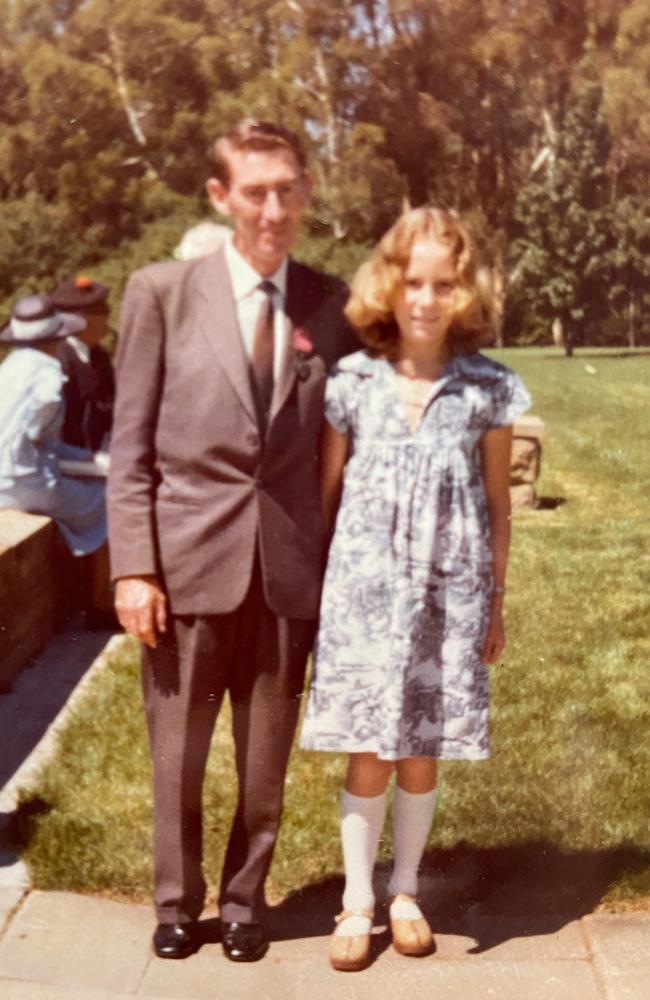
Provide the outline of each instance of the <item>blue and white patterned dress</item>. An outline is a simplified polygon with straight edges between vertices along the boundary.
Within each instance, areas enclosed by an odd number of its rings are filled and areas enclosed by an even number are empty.
[[[392,363],[362,351],[340,360],[327,384],[325,417],[336,430],[349,436],[352,445],[325,579],[312,683],[300,744],[307,749],[374,753],[388,761],[416,755],[446,759],[481,759],[489,756],[487,671],[480,655],[487,627],[493,586],[488,520],[481,467],[480,439],[487,429],[511,423],[530,406],[530,396],[516,373],[478,353],[452,357],[434,385],[417,432],[409,430]]]

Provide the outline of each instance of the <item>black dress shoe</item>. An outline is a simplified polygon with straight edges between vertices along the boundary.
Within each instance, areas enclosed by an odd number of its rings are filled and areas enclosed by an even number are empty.
[[[153,947],[156,955],[161,958],[172,959],[183,959],[197,951],[199,944],[196,923],[175,923],[173,924],[158,924],[153,936]]]
[[[229,959],[236,962],[252,962],[261,959],[268,949],[268,941],[262,927],[257,923],[222,922],[222,941],[224,952]]]

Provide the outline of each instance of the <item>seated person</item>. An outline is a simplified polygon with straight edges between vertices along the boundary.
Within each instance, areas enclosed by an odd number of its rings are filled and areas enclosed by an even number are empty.
[[[106,538],[105,481],[100,478],[76,479],[63,473],[60,463],[65,459],[93,462],[93,452],[64,443],[60,434],[64,416],[64,393],[65,377],[56,355],[62,340],[83,330],[86,322],[81,316],[58,312],[49,296],[38,294],[22,298],[15,305],[11,319],[0,331],[0,342],[15,347],[0,365],[0,508],[10,508],[53,517],[74,557],[90,556],[88,569],[90,602],[87,620],[92,627],[108,624],[111,606]]]
[[[64,390],[65,408],[62,437],[65,442],[94,450],[107,450],[115,393],[113,369],[109,354],[99,345],[107,333],[108,308],[107,304],[108,288],[83,275],[57,286],[51,297],[57,309],[81,316],[86,322],[84,330],[60,343],[58,356],[67,379]]]

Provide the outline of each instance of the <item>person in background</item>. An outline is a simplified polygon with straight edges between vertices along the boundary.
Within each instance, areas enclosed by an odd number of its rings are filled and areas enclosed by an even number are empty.
[[[82,316],[58,311],[49,296],[35,293],[20,299],[15,305],[11,319],[0,331],[0,341],[14,348],[0,365],[0,507],[53,517],[73,556],[89,558],[86,568],[89,579],[84,591],[88,593],[87,624],[93,628],[107,627],[115,622],[111,609],[111,591],[109,583],[105,491],[105,481],[100,478],[77,478],[64,474],[62,466],[66,460],[95,464],[94,452],[65,443],[60,436],[64,415],[64,396],[65,376],[57,356],[61,343],[68,337],[82,334],[86,322]]]
[[[206,256],[218,250],[232,235],[232,231],[229,227],[209,221],[204,221],[193,226],[185,232],[180,242],[173,252],[176,260],[190,260],[197,257]]]
[[[322,455],[322,490],[326,523],[335,529],[325,577],[311,691],[301,740],[304,748],[350,753],[342,804],[341,832],[346,880],[341,913],[330,945],[330,963],[335,969],[353,971],[367,965],[374,907],[373,869],[386,811],[386,789],[392,771],[397,772],[393,814],[394,865],[388,886],[390,922],[395,950],[414,957],[433,950],[433,934],[417,902],[417,872],[435,810],[437,759],[478,760],[488,757],[488,664],[497,662],[506,642],[502,616],[510,527],[509,475],[512,421],[529,406],[529,394],[515,373],[476,350],[490,333],[491,289],[468,230],[453,212],[423,207],[400,217],[356,276],[346,313],[367,348],[340,361],[328,381]]]
[[[113,369],[109,354],[100,344],[108,332],[108,288],[81,274],[74,280],[64,282],[55,289],[51,296],[56,308],[84,317],[86,325],[78,335],[67,338],[61,345],[58,356],[67,379],[64,390],[65,408],[62,437],[65,442],[95,451],[108,451],[115,390]]]

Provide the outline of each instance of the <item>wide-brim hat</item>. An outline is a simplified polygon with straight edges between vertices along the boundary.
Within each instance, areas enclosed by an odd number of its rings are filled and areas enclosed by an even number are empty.
[[[59,311],[50,297],[44,294],[34,294],[19,299],[15,304],[11,318],[0,330],[0,339],[3,343],[27,346],[65,338],[80,333],[87,325],[85,319],[79,315]]]
[[[83,275],[79,275],[75,279],[61,283],[51,294],[51,298],[58,309],[76,312],[81,311],[91,311],[106,307],[106,301],[109,291],[107,287]]]

